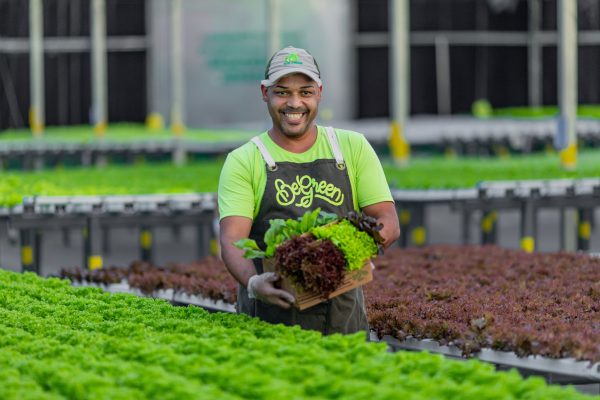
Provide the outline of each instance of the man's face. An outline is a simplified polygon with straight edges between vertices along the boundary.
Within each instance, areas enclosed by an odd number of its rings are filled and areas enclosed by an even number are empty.
[[[268,87],[261,86],[263,99],[267,104],[269,112],[273,122],[273,128],[284,135],[291,138],[296,137],[301,137],[308,131],[317,115],[322,89],[318,84],[305,75],[299,73],[286,76],[280,79],[274,86]]]

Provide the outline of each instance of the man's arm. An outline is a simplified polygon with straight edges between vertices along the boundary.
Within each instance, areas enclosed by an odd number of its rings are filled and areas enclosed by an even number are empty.
[[[399,222],[395,206],[393,202],[380,202],[365,207],[361,210],[367,215],[376,218],[379,223],[383,224],[383,229],[379,232],[384,239],[384,248],[388,247],[400,237],[400,229]]]
[[[235,247],[233,243],[241,239],[248,238],[251,230],[252,220],[246,217],[236,216],[224,217],[220,222],[220,241],[222,258],[228,270],[240,284],[247,288],[251,277],[255,281],[252,285],[252,289],[258,299],[266,303],[274,304],[287,309],[294,300],[293,296],[287,292],[274,287],[274,283],[277,279],[270,273],[262,274],[257,277],[257,272],[252,261],[248,259],[243,258],[244,251]]]
[[[249,278],[257,273],[253,263],[251,260],[243,258],[244,251],[234,246],[233,243],[241,239],[248,238],[251,230],[252,220],[246,217],[235,216],[231,216],[222,219],[220,222],[220,236],[221,256],[228,270],[242,286],[247,287]]]

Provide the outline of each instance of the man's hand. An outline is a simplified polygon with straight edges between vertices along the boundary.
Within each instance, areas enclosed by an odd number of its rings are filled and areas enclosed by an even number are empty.
[[[384,248],[388,247],[400,237],[400,231],[399,222],[395,206],[393,202],[382,202],[367,206],[362,209],[364,213],[377,219],[378,223],[383,224],[383,228],[379,233],[384,239]]]
[[[249,298],[255,298],[265,303],[276,305],[285,309],[288,309],[294,303],[295,299],[289,292],[279,289],[274,286],[274,283],[279,279],[275,273],[271,272],[265,272],[265,273],[258,275],[251,276],[248,282],[247,289]]]

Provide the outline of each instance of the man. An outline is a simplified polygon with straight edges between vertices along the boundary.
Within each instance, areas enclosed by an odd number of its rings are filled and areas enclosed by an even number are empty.
[[[354,132],[321,127],[314,124],[323,89],[318,66],[313,57],[304,49],[287,47],[274,54],[267,65],[264,79],[261,83],[262,100],[266,103],[272,122],[271,128],[229,154],[221,173],[218,192],[220,219],[220,241],[223,259],[228,269],[240,284],[238,292],[238,311],[274,323],[282,323],[320,331],[325,334],[336,333],[350,333],[368,329],[362,288],[355,289],[303,311],[290,307],[295,300],[290,293],[274,287],[277,277],[272,273],[263,273],[261,261],[253,262],[242,257],[243,252],[232,245],[240,239],[250,237],[264,249],[263,236],[273,218],[296,218],[319,207],[324,211],[344,215],[353,210],[361,210],[366,214],[374,217],[384,226],[381,232],[387,246],[398,238],[400,233],[396,211],[381,165],[374,151],[363,135]],[[313,180],[323,185],[331,185],[333,196],[313,192],[313,185],[306,183]]]

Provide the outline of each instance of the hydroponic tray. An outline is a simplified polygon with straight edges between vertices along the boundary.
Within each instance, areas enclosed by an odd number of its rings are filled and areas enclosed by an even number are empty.
[[[117,213],[154,212],[185,211],[193,209],[214,210],[216,206],[216,196],[212,193],[191,193],[189,194],[159,194],[137,195],[113,195],[91,196],[36,196],[24,198],[23,204],[9,209],[4,209],[7,214],[77,214],[95,212]]]
[[[575,378],[579,378],[591,382],[600,382],[600,363],[593,364],[588,361],[578,361],[573,358],[554,359],[535,355],[520,357],[513,352],[507,352],[484,348],[480,351],[473,354],[473,357],[482,361],[489,362],[494,364],[551,374],[563,375]],[[402,341],[390,336],[385,336],[380,340],[385,342],[394,350],[402,349],[409,350],[427,351],[442,354],[445,356],[456,358],[464,358],[461,351],[458,347],[450,345],[440,345],[437,341],[430,339],[425,339],[421,340],[410,337]]]

